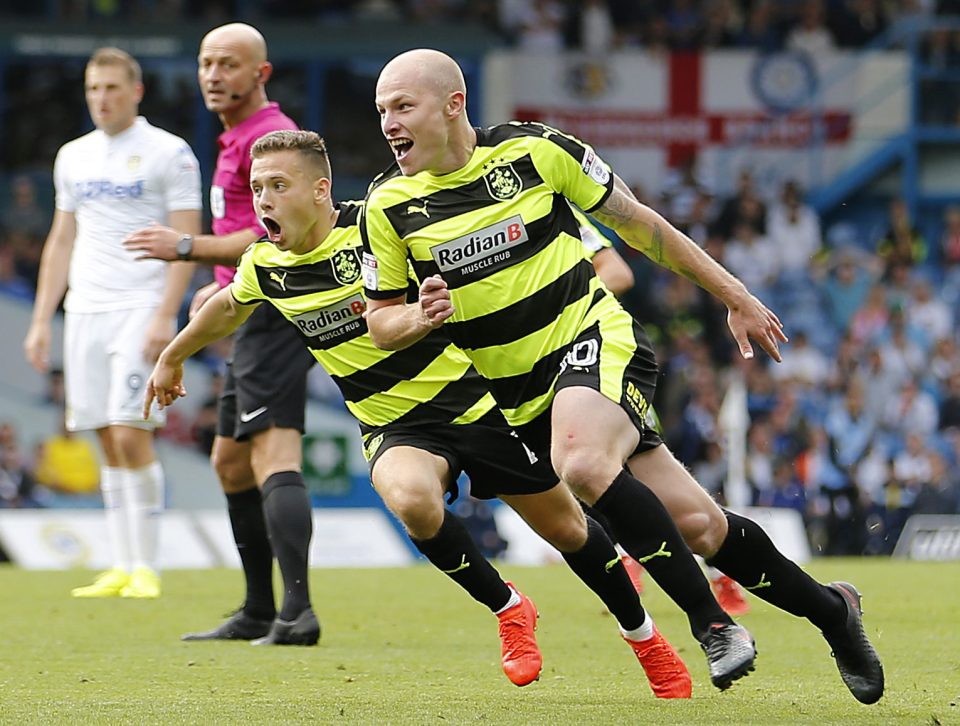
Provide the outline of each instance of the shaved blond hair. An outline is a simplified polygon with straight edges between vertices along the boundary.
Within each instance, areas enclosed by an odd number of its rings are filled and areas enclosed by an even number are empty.
[[[267,61],[267,49],[266,42],[261,32],[249,24],[235,22],[219,26],[208,32],[201,41],[201,50],[205,45],[218,43],[229,44],[234,44],[242,48],[249,53],[250,60],[258,64]]]
[[[385,65],[380,74],[381,79],[391,77],[412,78],[442,97],[457,92],[466,95],[466,84],[461,69],[454,59],[446,54],[432,49],[416,49],[399,54]]]

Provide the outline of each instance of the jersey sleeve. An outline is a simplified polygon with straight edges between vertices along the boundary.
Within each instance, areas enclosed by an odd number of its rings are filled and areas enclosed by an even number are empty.
[[[408,257],[405,245],[378,204],[376,190],[368,197],[360,218],[359,225],[363,244],[362,273],[365,293],[369,299],[392,299],[406,294],[408,275]]]
[[[63,148],[61,148],[56,157],[53,172],[55,192],[55,208],[61,211],[72,213],[76,211],[76,200],[74,196],[72,187],[67,177],[67,170],[68,162]]]
[[[199,162],[187,143],[180,140],[179,144],[175,146],[164,171],[164,185],[166,193],[165,205],[166,211],[195,210],[202,210],[201,179]]]
[[[585,212],[590,213],[602,205],[613,190],[614,176],[610,168],[589,145],[572,136],[545,125],[536,124],[543,130],[533,149],[533,159],[538,171],[546,184],[564,196],[571,202]]]
[[[254,260],[256,244],[252,244],[244,253],[239,260],[233,280],[230,284],[230,289],[234,298],[238,303],[246,305],[263,302],[267,299],[260,288]]]

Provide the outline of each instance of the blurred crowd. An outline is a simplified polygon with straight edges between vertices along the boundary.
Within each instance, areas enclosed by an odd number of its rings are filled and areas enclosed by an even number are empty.
[[[960,307],[960,207],[948,207],[934,237],[925,236],[900,198],[890,200],[886,220],[871,239],[866,230],[838,223],[824,235],[818,214],[804,203],[802,189],[789,180],[769,199],[758,190],[749,169],[741,172],[737,194],[718,200],[698,182],[692,165],[686,165],[660,194],[648,200],[733,272],[778,313],[790,338],[779,365],[762,356],[743,362],[725,326],[725,308],[685,279],[662,271],[627,251],[639,282],[625,302],[655,339],[662,368],[657,404],[669,445],[705,486],[722,499],[726,474],[726,439],[720,416],[722,399],[732,375],[745,381],[750,421],[747,436],[747,477],[755,505],[790,507],[803,514],[815,550],[827,554],[889,554],[910,513],[960,513],[960,345],[955,323]]]
[[[781,47],[802,48],[815,52],[835,47],[859,47],[869,42],[895,21],[906,16],[960,13],[959,0],[653,0],[645,3],[632,0],[209,0],[203,3],[190,3],[185,0],[53,0],[45,4],[13,0],[4,4],[6,16],[77,22],[107,20],[147,22],[198,21],[214,24],[236,19],[254,22],[293,20],[332,23],[355,20],[426,23],[477,23],[503,36],[504,40],[534,51],[579,48],[595,51],[627,47],[682,49],[729,47],[752,47],[770,50]]]

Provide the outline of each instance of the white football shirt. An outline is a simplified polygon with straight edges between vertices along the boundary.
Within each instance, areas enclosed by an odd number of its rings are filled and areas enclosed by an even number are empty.
[[[182,139],[150,124],[139,116],[131,127],[114,136],[95,130],[66,144],[59,151],[53,168],[57,209],[76,214],[77,234],[70,263],[65,310],[78,314],[157,306],[161,300],[166,279],[166,262],[154,260],[136,260],[135,254],[126,250],[121,243],[128,234],[154,223],[167,224],[169,211],[202,209],[199,163],[188,144]]]

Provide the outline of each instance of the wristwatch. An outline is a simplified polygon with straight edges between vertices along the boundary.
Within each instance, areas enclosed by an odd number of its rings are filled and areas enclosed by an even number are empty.
[[[193,236],[189,234],[185,234],[176,242],[176,251],[177,259],[186,261],[191,258],[193,247]]]

